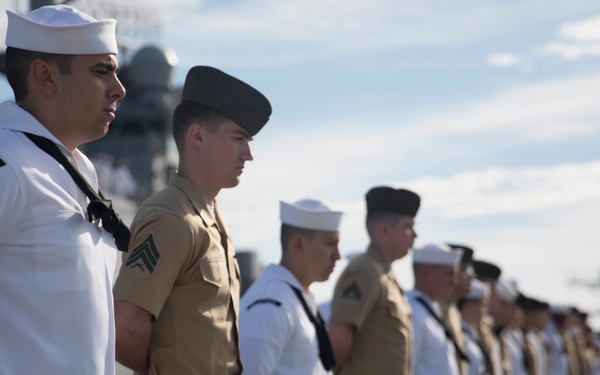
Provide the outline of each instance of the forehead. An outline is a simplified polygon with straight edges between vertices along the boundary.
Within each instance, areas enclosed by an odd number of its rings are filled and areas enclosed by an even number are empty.
[[[316,231],[315,234],[316,237],[321,239],[328,240],[338,240],[339,238],[339,232],[337,231]]]
[[[400,215],[398,221],[399,224],[406,225],[413,225],[414,223],[414,218],[410,216],[404,215]]]
[[[112,65],[118,68],[118,61],[116,55],[110,54],[98,54],[96,55],[74,55],[73,62],[79,64],[83,66],[106,65]]]
[[[453,272],[456,270],[456,266],[452,265],[433,265],[431,266],[434,271],[435,272],[441,274],[450,273],[448,272]]]

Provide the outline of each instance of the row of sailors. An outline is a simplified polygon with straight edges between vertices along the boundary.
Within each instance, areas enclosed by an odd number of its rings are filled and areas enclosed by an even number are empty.
[[[461,269],[474,268],[476,278],[470,279],[468,292],[453,300],[451,296],[444,301],[446,322],[450,328],[459,348],[465,352],[470,361],[460,361],[460,374],[527,375],[593,375],[600,374],[599,348],[592,331],[587,324],[587,314],[575,308],[561,305],[553,305],[525,295],[518,290],[515,282],[501,278],[501,269],[488,261],[469,261],[469,255],[462,258]],[[463,247],[465,254],[472,254],[472,250]],[[460,316],[460,329],[458,329],[456,316]]]

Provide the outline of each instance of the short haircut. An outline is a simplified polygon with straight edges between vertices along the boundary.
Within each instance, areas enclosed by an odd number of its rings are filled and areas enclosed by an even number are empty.
[[[282,249],[284,250],[288,244],[292,236],[296,234],[299,234],[310,240],[314,238],[316,230],[301,228],[296,227],[285,224],[282,223],[281,228],[281,237],[280,235]]]
[[[390,224],[395,224],[403,216],[396,213],[387,211],[374,211],[376,212],[371,212],[367,214],[366,221],[366,226],[368,234],[371,236],[373,232],[375,226],[382,222],[386,222]]]
[[[229,119],[217,111],[198,103],[187,101],[182,101],[176,108],[173,114],[173,137],[177,147],[180,152],[183,150],[185,135],[191,124],[197,123],[208,128],[212,133],[216,132],[219,124]]]
[[[68,75],[72,74],[71,63],[74,55],[54,54],[34,51],[30,51],[12,47],[7,47],[6,52],[6,73],[7,79],[13,91],[17,103],[25,100],[28,94],[28,78],[30,65],[35,59],[40,59],[48,63],[54,64],[58,66],[61,74]]]

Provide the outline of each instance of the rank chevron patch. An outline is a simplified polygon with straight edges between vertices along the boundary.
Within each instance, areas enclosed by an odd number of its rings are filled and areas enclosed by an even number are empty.
[[[125,266],[134,269],[139,268],[143,272],[147,271],[152,274],[160,257],[160,253],[156,247],[152,235],[149,235],[145,241],[132,250],[131,254],[128,259]]]
[[[354,280],[350,285],[343,290],[342,294],[342,298],[347,299],[352,299],[358,301],[360,301],[362,297],[362,294],[356,282]]]

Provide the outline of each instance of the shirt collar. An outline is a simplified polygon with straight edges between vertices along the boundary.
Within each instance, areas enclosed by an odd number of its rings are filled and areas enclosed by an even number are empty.
[[[198,213],[207,225],[211,226],[217,223],[214,218],[209,211],[208,206],[200,190],[188,179],[179,175],[176,171],[170,171],[169,183],[184,192]]]
[[[386,273],[390,271],[391,267],[385,260],[379,249],[372,243],[368,246],[367,253],[375,262],[376,263],[380,265]]]
[[[269,275],[273,279],[285,282],[299,289],[304,292],[304,289],[296,277],[285,267],[281,265],[277,264],[271,264],[264,270],[265,275]]]
[[[2,128],[8,129],[21,132],[25,132],[40,136],[50,140],[59,146],[62,152],[67,156],[71,156],[73,155],[68,148],[61,143],[54,135],[31,114],[13,102],[5,102],[0,104],[0,113],[2,113]],[[75,154],[79,153],[76,148]]]

